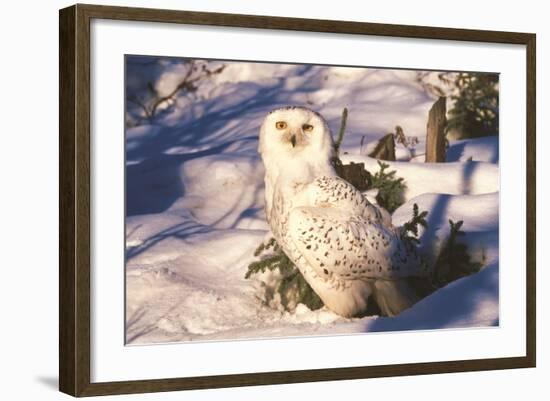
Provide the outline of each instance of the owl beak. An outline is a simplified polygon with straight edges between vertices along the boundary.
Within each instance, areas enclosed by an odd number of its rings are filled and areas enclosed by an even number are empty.
[[[296,145],[296,135],[293,134],[290,139],[290,141],[293,147],[297,146]]]

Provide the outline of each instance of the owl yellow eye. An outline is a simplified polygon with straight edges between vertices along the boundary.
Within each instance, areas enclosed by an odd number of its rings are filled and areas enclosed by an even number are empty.
[[[287,127],[287,123],[283,121],[279,121],[275,123],[277,124],[275,125],[278,130],[286,129]]]
[[[310,132],[312,131],[314,127],[312,125],[308,124],[304,124],[302,127],[303,131],[306,132]]]

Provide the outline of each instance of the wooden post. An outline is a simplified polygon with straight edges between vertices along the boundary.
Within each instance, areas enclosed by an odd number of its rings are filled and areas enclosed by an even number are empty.
[[[439,97],[432,107],[429,112],[427,127],[426,149],[425,162],[446,162],[445,134],[446,118],[446,97]]]
[[[368,189],[370,184],[371,179],[371,175],[365,168],[364,163],[352,163],[344,165],[339,161],[335,164],[335,168],[337,175],[352,184],[358,191],[364,191]]]
[[[396,161],[395,148],[395,143],[394,136],[391,132],[380,139],[378,143],[375,148],[368,156],[374,158],[381,160],[390,161]]]

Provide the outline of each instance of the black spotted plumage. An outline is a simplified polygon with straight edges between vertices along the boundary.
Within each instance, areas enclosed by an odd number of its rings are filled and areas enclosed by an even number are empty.
[[[337,177],[323,177],[315,180],[306,190],[312,194],[312,206],[301,206],[292,210],[289,217],[289,236],[310,265],[322,276],[326,266],[331,266],[331,272],[337,277],[359,279],[383,278],[395,279],[421,273],[422,263],[414,249],[402,246],[398,231],[381,220],[375,208],[366,200],[362,194],[345,181]],[[325,241],[318,241],[315,245],[305,244],[301,240],[304,232],[313,232],[322,237]],[[338,245],[334,250],[332,246],[324,246],[334,244]],[[374,264],[376,269],[369,268]]]
[[[398,289],[400,278],[424,274],[423,266],[415,252],[415,248],[401,246],[399,235],[392,225],[389,214],[381,212],[348,182],[337,177],[331,162],[334,156],[333,141],[326,121],[317,113],[303,107],[290,106],[275,110],[266,117],[261,127],[259,150],[266,169],[265,181],[266,213],[272,232],[280,246],[328,308],[343,316],[353,316],[365,312],[371,296],[380,297],[383,314],[393,315],[411,303],[401,296],[406,293]],[[285,130],[277,130],[276,123],[285,121]],[[315,127],[307,133],[301,131],[305,125]],[[382,293],[393,294],[385,300]]]

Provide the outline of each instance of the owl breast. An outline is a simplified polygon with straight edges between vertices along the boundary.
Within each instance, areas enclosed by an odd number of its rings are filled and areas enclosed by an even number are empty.
[[[310,206],[308,191],[308,186],[304,185],[298,190],[287,191],[275,189],[272,208],[269,218],[270,227],[275,238],[287,256],[295,265],[308,283],[330,309],[343,316],[354,316],[358,311],[366,309],[368,297],[371,293],[371,285],[367,280],[363,281],[357,280],[344,280],[336,275],[328,275],[320,274],[308,261],[297,245],[291,234],[291,230],[289,226],[290,215],[292,211],[299,207]]]

